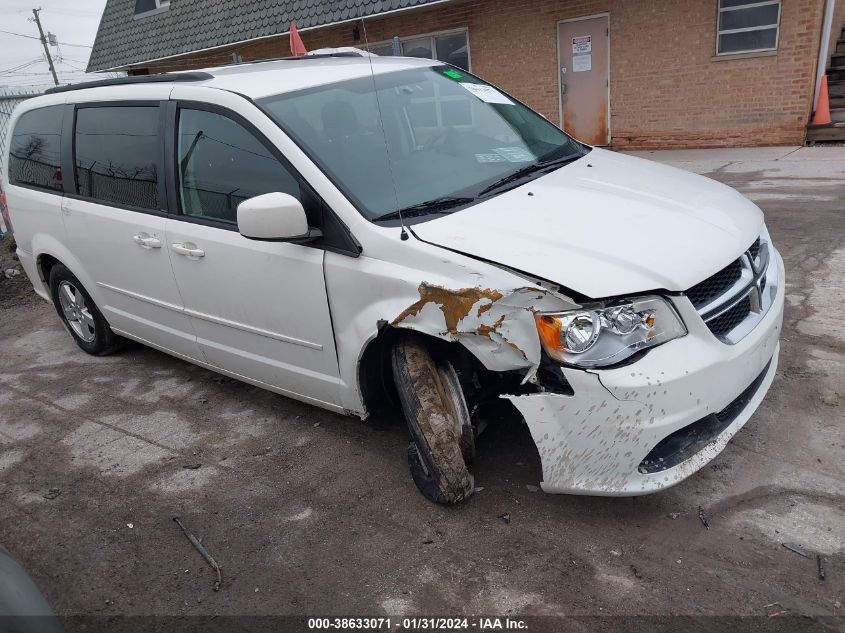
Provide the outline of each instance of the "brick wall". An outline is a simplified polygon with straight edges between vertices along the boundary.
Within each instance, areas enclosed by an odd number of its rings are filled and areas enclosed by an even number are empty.
[[[365,33],[371,42],[459,27],[469,28],[472,72],[507,90],[555,122],[560,122],[556,38],[557,21],[605,12],[610,13],[611,103],[612,146],[622,148],[700,147],[802,144],[811,103],[824,0],[783,0],[779,47],[776,55],[714,61],[717,0],[456,0],[449,3],[368,20]],[[289,55],[288,37],[278,37],[151,65],[151,72],[228,63],[234,50],[245,60]],[[328,46],[361,46],[364,38],[354,41],[352,23],[301,33],[308,50]],[[845,0],[837,0],[840,12]]]

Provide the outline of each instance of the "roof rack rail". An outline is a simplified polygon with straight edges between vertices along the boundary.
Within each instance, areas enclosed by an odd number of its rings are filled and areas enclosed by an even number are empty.
[[[62,86],[56,86],[45,91],[45,94],[51,94],[97,87],[138,84],[161,83],[188,82],[203,81],[213,79],[213,75],[205,72],[185,72],[181,73],[165,73],[153,75],[138,75],[92,81]]]
[[[339,51],[328,53],[319,53],[315,54],[309,53],[305,55],[295,56],[287,56],[246,60],[239,62],[228,62],[219,66],[225,68],[280,61],[296,61],[320,59],[333,58],[361,58],[361,54],[345,51]]]

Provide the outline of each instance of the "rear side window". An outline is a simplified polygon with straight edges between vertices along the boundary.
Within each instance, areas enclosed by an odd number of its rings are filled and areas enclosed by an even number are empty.
[[[62,192],[62,179],[60,153],[63,106],[49,106],[24,113],[18,120],[10,141],[9,180],[14,184],[32,186]]]
[[[161,163],[163,142],[159,134],[159,106],[116,106],[80,108],[76,114],[74,158],[77,191],[78,195],[101,202],[144,209],[157,210],[161,208],[158,183],[163,171]]]
[[[237,204],[258,195],[273,192],[286,193],[300,199],[299,181],[290,170],[278,160],[255,135],[228,117],[202,110],[181,109],[179,115],[178,140],[179,196],[183,215],[237,224]]]

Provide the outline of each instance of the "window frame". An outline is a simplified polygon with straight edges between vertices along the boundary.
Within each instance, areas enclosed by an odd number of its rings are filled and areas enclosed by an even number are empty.
[[[170,0],[153,0],[154,7],[145,11],[137,12],[137,10],[133,11],[133,19],[143,18],[165,12],[169,10],[171,4]]]
[[[251,133],[292,176],[299,183],[301,203],[310,222],[318,213],[323,237],[299,245],[306,247],[315,248],[357,258],[363,250],[360,244],[347,226],[303,176],[293,163],[251,122],[241,114],[227,107],[212,103],[195,101],[188,99],[175,99],[164,102],[165,115],[164,144],[167,199],[170,219],[239,233],[237,223],[183,214],[179,195],[178,148],[179,109],[200,110],[227,117]],[[258,106],[258,111],[276,125],[275,119]],[[284,239],[281,243],[295,243]]]
[[[67,163],[71,170],[70,183],[63,177],[65,188],[64,195],[70,198],[94,204],[162,217],[170,215],[167,193],[167,169],[165,143],[165,121],[167,101],[159,99],[149,99],[147,100],[97,101],[68,104],[67,107],[73,109],[72,116],[64,120],[63,138],[69,132],[70,142],[62,144],[63,149],[67,146],[67,151],[62,152],[63,172]],[[79,194],[76,170],[76,132],[78,112],[82,109],[104,108],[102,107],[158,107],[158,124],[157,137],[159,141],[159,147],[157,167],[160,171],[157,180],[158,209],[153,209],[117,203]]]
[[[732,7],[722,7],[722,0],[717,0],[715,55],[721,57],[777,51],[779,46],[780,24],[782,12],[782,0],[746,0],[744,4]],[[721,29],[720,25],[722,13],[773,5],[777,5],[778,13],[776,23],[763,26],[749,27],[738,29]],[[773,47],[748,49],[726,52],[719,52],[721,36],[739,33],[768,30],[775,28],[775,42]]]
[[[167,197],[172,219],[210,226],[238,232],[237,223],[191,215],[184,213],[179,195],[180,179],[178,168],[178,140],[179,110],[184,109],[204,111],[228,118],[252,134],[291,175],[299,184],[301,197],[306,198],[310,193],[319,198],[307,182],[287,158],[251,122],[241,115],[227,108],[215,104],[185,100],[168,101],[167,127],[165,135],[166,158],[168,162],[165,166],[168,176]]]
[[[64,174],[66,169],[65,160],[65,153],[67,121],[67,109],[66,104],[58,103],[57,104],[47,105],[29,109],[24,112],[16,119],[14,127],[8,127],[8,146],[2,150],[9,156],[7,164],[11,165],[11,157],[12,141],[15,130],[21,119],[29,113],[53,107],[61,108],[62,112],[62,121],[60,129],[59,150],[59,164],[58,168],[62,175],[62,182],[61,189],[54,189],[33,184],[14,181],[9,177],[8,179],[9,185],[43,193],[62,196],[67,194],[67,181]]]
[[[399,37],[400,44],[404,42],[429,37],[432,50],[435,56],[431,60],[440,62],[447,65],[449,63],[437,58],[436,38],[439,37],[462,33],[466,35],[468,68],[463,70],[471,73],[472,63],[471,49],[468,26],[456,28]],[[367,48],[386,46],[392,44],[392,39],[365,44]]]

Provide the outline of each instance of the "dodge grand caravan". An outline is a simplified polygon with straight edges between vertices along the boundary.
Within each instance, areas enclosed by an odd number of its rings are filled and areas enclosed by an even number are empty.
[[[397,394],[412,438],[407,453],[413,479],[426,498],[443,503],[459,502],[473,493],[472,458],[487,411],[510,407],[523,418],[538,448],[545,492],[633,496],[663,489],[688,477],[719,453],[759,406],[775,375],[784,302],[784,269],[757,207],[734,190],[705,178],[579,143],[508,94],[457,68],[436,61],[332,54],[156,76],[115,79],[61,89],[25,102],[14,113],[2,184],[17,237],[19,258],[37,293],[50,301],[79,348],[93,355],[111,354],[128,338],[257,386],[340,413],[365,417],[386,395]]]

